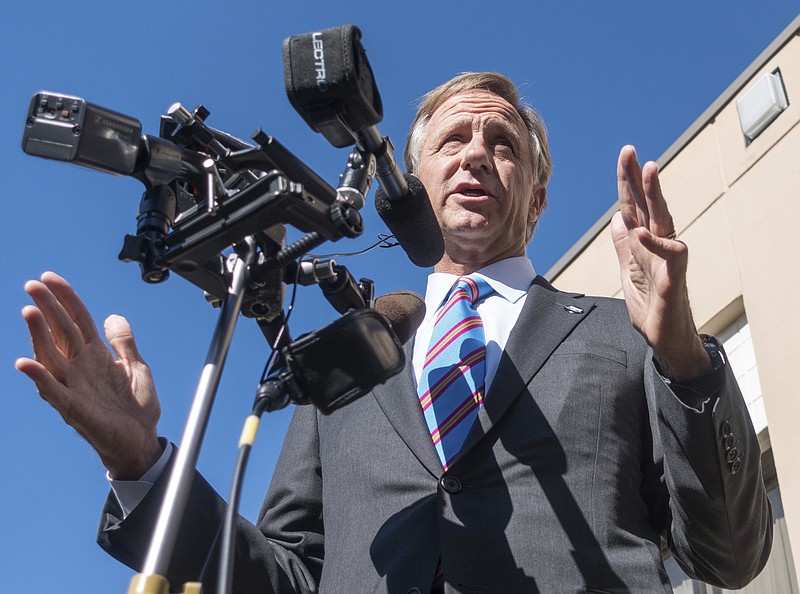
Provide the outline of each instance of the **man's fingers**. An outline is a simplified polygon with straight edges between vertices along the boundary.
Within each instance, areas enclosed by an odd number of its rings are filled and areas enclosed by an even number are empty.
[[[619,262],[621,266],[626,265],[631,255],[629,243],[629,232],[623,220],[622,212],[618,212],[613,215],[610,226],[614,247],[616,251]]]
[[[16,369],[26,375],[35,383],[37,390],[41,397],[58,411],[68,422],[72,413],[72,408],[73,404],[69,397],[69,391],[50,371],[47,367],[38,361],[27,358],[21,358],[16,361],[15,365]]]
[[[619,201],[624,223],[630,229],[639,226],[649,226],[649,216],[642,178],[642,171],[639,165],[634,146],[626,145],[621,149],[617,166],[617,174]]]
[[[686,245],[682,242],[660,237],[651,232],[642,229],[637,231],[637,236],[640,244],[650,253],[665,261],[672,262],[677,262],[676,258],[681,257],[682,266],[679,268],[685,272],[685,262],[688,252]]]
[[[649,229],[655,235],[662,238],[670,235],[675,231],[673,220],[666,203],[660,186],[658,165],[652,161],[645,164],[643,171],[643,184],[648,208],[650,215],[650,224]]]
[[[26,306],[22,311],[22,316],[28,327],[35,359],[50,371],[52,375],[61,380],[65,378],[67,364],[62,352],[54,342],[48,325],[41,311],[34,306]]]
[[[42,283],[47,286],[57,299],[81,333],[86,343],[99,338],[99,333],[93,318],[83,302],[68,282],[62,277],[53,272],[46,272],[41,276]]]
[[[668,237],[676,230],[660,186],[658,165],[654,162],[647,162],[643,168],[639,166],[634,146],[628,145],[621,149],[617,169],[617,175],[620,209],[622,219],[629,231],[639,226],[645,228],[658,237]]]
[[[137,362],[144,363],[139,352],[130,326],[128,322],[124,317],[117,315],[111,315],[105,320],[104,327],[107,340],[114,350],[120,360],[127,362]]]
[[[52,336],[52,340],[67,358],[76,357],[82,350],[85,343],[83,335],[68,313],[49,288],[43,283],[36,281],[30,281],[25,284],[24,289],[33,300],[41,313],[46,324]]]

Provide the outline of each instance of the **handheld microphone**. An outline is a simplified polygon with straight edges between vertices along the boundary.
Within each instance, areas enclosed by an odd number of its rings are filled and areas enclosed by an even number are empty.
[[[354,25],[343,26],[290,37],[284,40],[283,49],[285,88],[290,103],[312,129],[320,133],[335,147],[342,148],[353,144],[356,132],[374,126],[382,120],[383,115],[382,102],[361,40],[361,31]]]
[[[420,296],[410,291],[400,291],[377,298],[375,309],[352,310],[325,327],[300,337],[281,350],[287,367],[280,377],[280,386],[285,389],[292,401],[298,404],[312,404],[326,415],[365,395],[374,387],[400,372],[406,363],[402,344],[410,339],[425,314],[424,302]],[[281,404],[289,404],[286,399]]]
[[[388,319],[395,334],[403,346],[408,342],[424,319],[426,311],[424,299],[418,294],[412,291],[402,290],[379,296],[375,301],[375,310],[382,314]]]

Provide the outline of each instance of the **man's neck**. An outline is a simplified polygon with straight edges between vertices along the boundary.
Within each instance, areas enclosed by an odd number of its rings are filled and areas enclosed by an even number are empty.
[[[523,256],[526,254],[503,254],[490,259],[470,258],[453,258],[445,252],[444,256],[434,267],[434,272],[453,274],[459,276],[469,275],[494,263],[512,257]]]

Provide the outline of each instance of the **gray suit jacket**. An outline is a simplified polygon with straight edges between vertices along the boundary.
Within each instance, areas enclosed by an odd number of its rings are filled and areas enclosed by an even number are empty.
[[[727,368],[721,391],[700,412],[683,404],[655,371],[650,350],[629,322],[623,301],[557,292],[539,276],[530,289],[523,312],[508,341],[494,381],[460,456],[444,474],[419,407],[411,366],[364,397],[326,417],[309,407],[297,407],[257,527],[241,521],[235,592],[428,592],[440,558],[448,592],[671,592],[661,556],[662,538],[689,575],[730,588],[742,587],[764,567],[771,545],[771,513],[762,481],[758,442],[734,379]],[[168,577],[174,586],[198,576],[214,543],[224,504],[199,475],[182,530],[181,547]],[[160,483],[124,522],[112,496],[105,507],[99,540],[114,556],[137,568],[163,487]],[[213,568],[204,581],[213,588]]]

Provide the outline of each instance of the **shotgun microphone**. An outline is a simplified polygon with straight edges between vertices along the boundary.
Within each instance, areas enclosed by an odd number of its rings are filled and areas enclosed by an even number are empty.
[[[353,24],[286,38],[283,45],[284,73],[287,96],[293,106],[313,130],[320,133],[335,147],[344,147],[354,144],[375,156],[376,174],[380,187],[375,197],[377,211],[413,263],[421,267],[431,267],[440,260],[444,251],[444,241],[425,189],[418,179],[401,173],[394,156],[394,148],[389,138],[381,135],[376,126],[383,118],[382,102],[361,39],[361,31]]]

